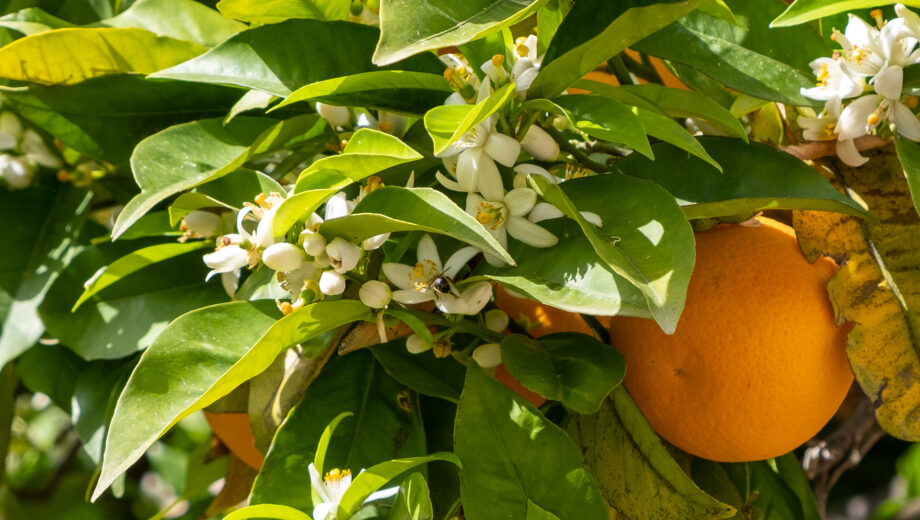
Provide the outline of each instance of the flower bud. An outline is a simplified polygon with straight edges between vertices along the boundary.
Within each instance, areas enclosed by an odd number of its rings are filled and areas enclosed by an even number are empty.
[[[11,189],[22,189],[27,187],[31,184],[33,172],[30,166],[23,158],[5,154],[0,156],[0,174]]]
[[[419,354],[428,350],[432,347],[426,343],[421,337],[416,334],[412,334],[406,338],[406,347],[408,351],[413,354]]]
[[[392,294],[391,290],[387,284],[383,282],[375,280],[371,280],[363,284],[359,290],[359,297],[360,301],[369,307],[376,309],[381,309],[387,306],[390,302],[392,298]]]
[[[13,112],[5,111],[0,114],[0,134],[4,134],[0,138],[0,149],[12,149],[17,146],[22,134],[22,126],[18,117]]]
[[[544,130],[540,127],[536,125],[531,125],[524,136],[521,141],[521,146],[535,158],[541,161],[554,161],[558,158],[560,151],[558,143]]]
[[[330,266],[331,262],[324,249],[322,253],[314,257],[313,265],[320,269],[324,269]]]
[[[193,234],[205,238],[217,235],[220,229],[221,223],[220,217],[214,213],[198,210],[193,210],[184,217],[183,221],[187,230]]]
[[[294,271],[302,267],[306,259],[305,255],[302,249],[290,243],[277,243],[266,248],[262,254],[262,261],[271,269],[282,272],[289,272]]]
[[[502,332],[507,329],[510,321],[508,314],[502,310],[498,309],[493,309],[485,312],[485,321],[487,329],[497,332]]]
[[[319,282],[320,291],[327,296],[334,296],[342,294],[344,292],[346,284],[346,280],[343,275],[334,271],[324,271],[320,277]]]
[[[389,239],[390,233],[385,233],[370,237],[364,240],[362,244],[363,249],[367,251],[375,250],[379,248]]]
[[[361,255],[361,248],[353,243],[339,237],[335,239],[327,245],[325,251],[333,268],[339,273],[345,273],[350,271],[356,267]]]
[[[317,257],[323,255],[327,244],[326,239],[321,235],[308,230],[305,230],[300,234],[305,252],[312,257]]]
[[[481,366],[485,368],[492,368],[497,366],[502,363],[500,347],[498,343],[488,343],[480,346],[475,349],[472,354],[473,359]]]
[[[317,102],[316,107],[317,112],[333,126],[338,127],[343,127],[349,124],[351,120],[351,113],[347,107],[335,106]]]

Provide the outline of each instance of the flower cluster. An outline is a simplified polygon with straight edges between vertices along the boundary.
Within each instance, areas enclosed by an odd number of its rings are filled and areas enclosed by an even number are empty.
[[[899,3],[895,8],[898,17],[885,22],[879,9],[871,12],[875,26],[852,14],[844,32],[834,31],[833,38],[841,47],[831,58],[820,58],[810,63],[818,81],[815,87],[801,90],[803,96],[826,102],[824,110],[815,117],[802,116],[798,120],[805,138],[812,141],[835,140],[838,154],[843,161],[856,167],[868,161],[858,153],[854,139],[877,132],[881,124],[886,122],[900,135],[915,141],[920,141],[920,123],[913,111],[917,104],[916,97],[903,95],[903,68],[920,62],[920,51],[917,47],[920,36],[920,17]]]
[[[11,112],[1,112],[0,117],[0,160],[0,175],[10,189],[22,189],[31,185],[33,177],[38,166],[43,166],[49,168],[59,168],[61,164],[60,160],[50,151],[39,134],[31,129],[24,129],[21,122],[17,116]]]

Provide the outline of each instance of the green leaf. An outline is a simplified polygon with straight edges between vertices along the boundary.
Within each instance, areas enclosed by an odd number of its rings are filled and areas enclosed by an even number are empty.
[[[207,47],[212,47],[236,33],[246,29],[245,25],[226,18],[219,13],[193,0],[140,0],[133,3],[131,7],[114,17],[101,21],[100,24],[110,27],[132,27],[144,29],[160,35],[195,43]]]
[[[83,448],[96,465],[101,464],[106,432],[119,395],[125,384],[137,360],[132,357],[125,360],[115,360],[95,361],[86,364],[77,377],[72,398],[76,412],[72,416],[74,427],[81,441]]]
[[[424,117],[424,124],[434,142],[434,154],[440,154],[466,133],[502,107],[514,95],[514,83],[509,83],[495,91],[486,99],[474,105],[447,105],[435,107],[427,112]]]
[[[108,288],[93,297],[76,311],[72,311],[72,304],[84,290],[84,283],[102,267],[139,247],[129,242],[114,244],[105,244],[84,250],[57,279],[40,307],[40,315],[50,335],[57,338],[85,359],[109,359],[123,357],[148,347],[172,320],[185,313],[201,307],[227,301],[227,295],[219,283],[205,284],[206,270],[199,254],[193,253],[148,266],[145,270],[127,276],[124,282]]]
[[[355,242],[386,232],[409,231],[421,231],[448,235],[500,258],[513,266],[515,261],[483,226],[441,192],[430,188],[407,188],[388,186],[373,191],[360,202],[351,215],[323,223],[319,230],[325,235],[339,236]]]
[[[405,339],[400,339],[380,345],[373,346],[370,350],[381,365],[391,377],[410,388],[422,394],[439,398],[458,403],[462,389],[465,370],[463,366],[451,357],[440,359],[435,357],[432,350],[417,354],[410,353],[406,350]]]
[[[559,517],[537,505],[528,498],[527,505],[527,510],[525,520],[559,520]]]
[[[169,227],[175,227],[190,211],[205,208],[225,208],[238,211],[243,207],[245,202],[253,201],[258,194],[284,193],[286,190],[276,181],[267,175],[257,171],[241,168],[217,179],[206,183],[200,186],[193,191],[181,194],[169,207]],[[131,229],[137,228],[139,224],[135,224]]]
[[[225,516],[223,520],[245,520],[257,518],[268,518],[276,520],[312,520],[310,516],[296,509],[287,506],[274,504],[260,504],[247,506],[232,512]]]
[[[76,311],[85,301],[103,289],[121,280],[125,277],[150,265],[194,251],[214,246],[211,242],[205,241],[177,243],[169,243],[159,244],[140,249],[120,258],[105,267],[101,275],[93,280],[73,306],[71,311]]]
[[[331,439],[324,461],[324,473],[333,468],[350,469],[355,476],[360,470],[393,458],[425,455],[425,440],[416,397],[413,393],[384,373],[372,355],[364,349],[331,360],[308,388],[300,403],[292,409],[276,433],[262,468],[253,486],[249,503],[279,503],[305,510],[312,510],[311,485],[308,469],[325,426],[342,412],[354,412],[355,418],[340,424]]]
[[[369,61],[379,34],[376,28],[342,21],[326,22],[315,20],[290,20],[285,22],[253,28],[238,34],[198,57],[157,73],[152,76],[190,81],[236,85],[264,91],[280,97],[286,97],[301,87],[324,80],[343,77],[379,69]],[[444,67],[433,55],[424,55],[415,57],[388,68],[440,74]]]
[[[423,51],[461,44],[487,36],[520,21],[537,12],[547,0],[466,0],[462,2],[453,2],[449,0],[386,0],[381,3],[380,18],[381,36],[373,57],[374,63],[385,66]],[[481,63],[471,64],[477,69]]]
[[[580,413],[589,414],[597,412],[609,392],[622,382],[626,369],[625,359],[617,350],[585,334],[573,333],[556,333],[544,336],[537,340],[521,334],[506,336],[501,343],[502,360],[511,375],[529,389],[549,399],[560,401],[569,408]]]
[[[111,235],[116,238],[160,201],[179,192],[216,179],[233,171],[254,157],[289,146],[294,142],[306,140],[323,132],[326,124],[314,115],[305,115],[278,122],[265,118],[238,117],[225,127],[220,119],[209,119],[173,126],[142,141],[132,155],[131,163],[135,178],[142,191],[130,201],[119,215]]]
[[[465,514],[471,518],[525,518],[529,501],[563,519],[608,520],[607,508],[591,476],[585,468],[578,450],[564,431],[548,420],[528,402],[486,374],[475,364],[468,368],[455,425],[455,450],[463,465],[461,469],[461,498]]]
[[[16,361],[15,366],[18,377],[24,386],[32,393],[40,392],[48,396],[52,402],[68,414],[72,414],[71,401],[74,394],[77,379],[81,373],[87,369],[87,364],[65,346],[61,345],[45,345],[39,344],[24,352]],[[80,410],[75,411],[79,414]]]
[[[804,518],[804,512],[798,498],[766,461],[751,462],[722,465],[752,511],[754,515],[780,520],[798,520]]]
[[[427,483],[424,477],[421,473],[414,472],[403,480],[390,513],[389,520],[433,520],[434,514]]]
[[[313,189],[331,189],[342,188],[354,182],[396,166],[422,159],[422,155],[396,137],[371,129],[361,128],[352,135],[341,154],[322,158],[314,162],[299,175],[294,192],[298,193]]]
[[[296,90],[283,101],[271,110],[276,110],[287,105],[301,101],[314,100],[335,105],[373,108],[413,114],[422,114],[433,107],[440,106],[452,90],[443,76],[430,73],[394,70],[378,70],[325,80],[307,85]]]
[[[29,7],[0,17],[0,27],[4,27],[16,31],[25,35],[29,35],[61,28],[74,27],[72,23],[52,15],[37,7]]]
[[[908,0],[900,2],[892,0],[796,0],[781,14],[770,23],[770,28],[786,27],[804,23],[813,20],[832,15],[860,9],[866,9],[899,3],[920,9],[920,2]]]
[[[578,94],[558,97],[554,102],[542,100],[527,102],[530,107],[552,111],[554,105],[558,106],[569,119],[575,127],[596,138],[626,145],[640,153],[654,159],[643,125],[634,110],[616,100],[596,95]]]
[[[746,144],[736,139],[717,137],[700,137],[700,142],[723,168],[722,174],[709,165],[667,144],[657,143],[652,147],[658,160],[654,162],[635,156],[625,158],[615,165],[618,171],[658,183],[675,197],[688,218],[711,218],[749,214],[765,209],[809,209],[839,212],[870,219],[874,218],[853,200],[841,194],[813,169],[795,157],[767,146],[755,143]]]
[[[358,301],[340,300],[308,305],[278,320],[274,301],[236,302],[211,306],[185,314],[174,321],[143,354],[118,401],[108,434],[100,477],[93,493],[94,501],[120,475],[142,456],[145,450],[179,420],[215,401],[268,367],[283,349],[344,324],[370,318],[369,310]]]
[[[15,80],[46,85],[71,85],[98,76],[128,73],[147,74],[167,68],[192,58],[204,52],[205,48],[193,43],[160,36],[146,30],[130,28],[64,28],[31,35],[0,48],[0,77]]]
[[[672,196],[655,184],[647,181],[636,183],[624,176],[602,175],[571,180],[559,185],[551,185],[543,179],[532,176],[529,180],[541,196],[576,221],[596,252],[612,270],[636,286],[645,295],[650,313],[666,333],[673,333],[684,304],[695,255],[692,231]],[[602,217],[603,227],[598,228],[584,220],[578,211],[591,211]],[[610,204],[610,193],[617,193],[617,204]]]
[[[324,20],[343,20],[348,19],[349,15],[350,2],[339,0],[220,0],[217,4],[217,9],[226,17],[259,24],[274,24],[290,19],[302,18]]]
[[[175,81],[149,80],[132,74],[100,77],[72,86],[33,86],[24,91],[4,91],[4,98],[16,112],[72,148],[89,156],[119,165],[127,164],[133,149],[144,138],[172,125],[195,119],[222,116],[240,95],[237,89]]]
[[[908,183],[915,210],[920,214],[920,143],[915,142],[900,135],[896,135],[895,141],[898,158],[902,165],[904,173]]]
[[[793,452],[774,459],[779,477],[798,498],[800,504],[802,509],[802,520],[821,520],[821,515],[811,483],[805,473],[799,460]]]
[[[39,306],[54,282],[76,252],[75,241],[83,228],[93,193],[67,185],[34,187],[18,191],[0,190],[0,218],[9,225],[4,246],[4,254],[0,255],[0,289],[11,297],[0,330],[0,368],[38,341],[45,329],[38,313]]]
[[[636,112],[647,134],[660,140],[673,145],[705,161],[721,172],[722,168],[708,153],[699,141],[684,127],[670,118],[655,112],[636,107]]]
[[[729,87],[762,99],[803,106],[811,106],[818,103],[801,95],[799,89],[814,86],[814,80],[808,71],[808,61],[831,53],[818,36],[807,28],[799,28],[811,34],[782,35],[769,33],[770,38],[761,37],[767,32],[765,25],[758,31],[752,26],[748,31],[701,12],[693,12],[634,45],[634,50],[663,58],[695,68]],[[800,45],[795,54],[776,44],[784,40],[787,44]],[[758,9],[767,5],[758,2]]]
[[[325,467],[325,459],[329,446],[330,441],[333,434],[339,423],[343,420],[354,415],[352,411],[344,411],[337,415],[325,428],[319,440],[314,457],[314,466],[319,474],[322,475],[326,474]]]
[[[616,513],[627,518],[681,518],[706,519],[731,518],[736,514],[734,508],[721,503],[700,489],[683,471],[642,416],[638,408],[623,388],[616,388],[597,414],[574,416],[568,430],[579,447],[607,502]]]
[[[392,460],[380,463],[358,474],[347,489],[339,502],[337,517],[348,518],[355,514],[367,498],[373,493],[401,474],[417,466],[437,461],[446,461],[461,467],[460,461],[454,454],[447,452],[440,452],[424,456]]]
[[[656,3],[652,0],[613,2],[602,0],[580,0],[562,22],[548,49],[539,73],[528,91],[528,99],[552,98],[561,93],[571,84],[609,59],[641,39],[655,32],[696,8],[704,0],[691,0],[680,2]]]
[[[320,189],[303,191],[298,193],[294,193],[285,199],[278,208],[272,222],[274,235],[279,236],[284,235],[292,226],[305,217],[317,210],[326,200],[337,192],[340,188],[333,188],[331,189]]]

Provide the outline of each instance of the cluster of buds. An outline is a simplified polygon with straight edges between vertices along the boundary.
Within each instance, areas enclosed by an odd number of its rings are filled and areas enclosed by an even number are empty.
[[[0,113],[0,156],[0,175],[9,189],[22,189],[31,185],[35,172],[39,166],[55,169],[60,168],[62,163],[58,157],[49,150],[40,134],[31,129],[23,129],[22,123],[16,115],[7,111]]]

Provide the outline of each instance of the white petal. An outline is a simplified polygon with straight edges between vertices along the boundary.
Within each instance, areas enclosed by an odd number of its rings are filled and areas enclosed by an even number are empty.
[[[469,193],[466,198],[465,211],[469,214],[475,217],[478,211],[478,205],[485,200],[479,194],[475,193]]]
[[[337,509],[339,504],[336,502],[322,502],[314,507],[313,512],[313,520],[334,520],[336,515]]]
[[[534,223],[540,222],[544,220],[559,218],[564,216],[563,212],[551,204],[544,202],[540,202],[535,205],[528,217],[528,220]]]
[[[441,313],[450,314],[457,314],[462,315],[475,313],[469,312],[469,306],[464,299],[453,294],[448,293],[440,296],[435,299],[436,306]]]
[[[868,158],[862,157],[852,139],[847,140],[838,140],[836,146],[836,151],[841,160],[848,165],[856,167],[860,166],[868,161]]]
[[[383,272],[391,283],[401,289],[407,290],[414,289],[413,279],[413,267],[405,264],[395,263],[384,263],[381,268]]]
[[[330,296],[335,296],[343,293],[346,285],[346,280],[343,275],[334,271],[324,271],[320,277],[319,282],[320,291],[324,294]]]
[[[262,253],[262,261],[271,269],[282,272],[292,272],[302,267],[306,260],[305,254],[302,248],[290,243],[278,243],[270,246]]]
[[[555,184],[558,184],[563,180],[553,175],[549,171],[542,167],[534,164],[526,163],[522,163],[514,167],[514,171],[519,174],[532,175],[538,175]]]
[[[454,278],[467,263],[480,252],[476,247],[468,246],[455,251],[448,259],[444,266],[443,275],[449,278]]]
[[[462,188],[462,191],[469,192],[476,191],[479,176],[478,163],[481,162],[481,157],[484,153],[481,148],[469,148],[460,153],[456,168],[456,176],[459,184]]]
[[[432,293],[428,292],[423,292],[412,290],[398,290],[393,292],[393,300],[403,304],[410,305],[422,303],[434,300]]]
[[[506,330],[510,322],[510,317],[506,312],[500,309],[491,309],[484,314],[485,322],[488,329],[494,332],[502,332]]]
[[[443,186],[448,189],[452,191],[457,191],[462,192],[467,191],[458,183],[450,179],[446,176],[440,172],[436,172],[436,180]]]
[[[488,98],[492,94],[491,89],[490,80],[487,76],[481,83],[479,88],[476,102],[480,103]]]
[[[275,212],[270,210],[264,212],[262,220],[260,220],[257,226],[256,231],[253,237],[259,247],[267,247],[275,243],[275,239],[273,227],[273,219]]]
[[[211,212],[198,210],[193,210],[186,215],[183,219],[186,226],[189,231],[202,237],[212,237],[218,234],[220,228],[221,220],[219,216]]]
[[[442,269],[442,265],[436,245],[432,238],[429,234],[425,234],[420,238],[417,248],[417,259],[419,263],[424,264],[429,263],[433,264],[432,268],[436,273],[440,273]]]
[[[399,490],[399,486],[393,486],[395,487],[386,488],[375,492],[370,494],[364,503],[368,503],[372,502],[386,499],[395,496]]]
[[[48,168],[61,168],[61,161],[49,150],[41,136],[33,130],[29,129],[24,132],[21,147],[22,151],[28,159]]]
[[[445,99],[444,105],[463,105],[468,104],[466,99],[458,92],[454,92]]]
[[[347,107],[335,106],[317,102],[316,107],[317,112],[333,126],[338,127],[342,127],[348,125],[351,120],[351,114]]]
[[[362,242],[362,246],[364,250],[369,251],[375,250],[380,248],[390,237],[390,233],[384,233],[382,234],[375,235],[366,239]]]
[[[543,129],[537,125],[531,125],[524,136],[521,141],[521,146],[536,159],[542,161],[554,161],[558,158],[560,151],[558,143]]]
[[[432,346],[426,343],[421,337],[416,334],[412,334],[406,338],[406,347],[409,352],[413,354],[418,354],[426,351],[432,348]]]
[[[31,184],[33,173],[32,168],[22,158],[13,156],[8,154],[0,155],[0,175],[7,183],[11,189],[22,189],[27,187]]]
[[[489,301],[492,295],[492,286],[490,282],[484,281],[477,282],[466,288],[461,293],[461,298],[468,304],[468,314],[476,314],[482,310]]]
[[[0,114],[0,137],[2,137],[2,149],[15,148],[22,135],[22,125],[20,119],[13,112],[5,111]],[[9,143],[13,143],[8,146],[4,146]]]
[[[490,134],[485,144],[485,150],[487,154],[499,163],[505,166],[510,167],[514,165],[520,153],[521,145],[517,140],[510,136],[496,132]]]
[[[852,139],[866,135],[867,131],[867,119],[876,109],[883,98],[878,95],[868,95],[857,99],[849,104],[841,113],[835,129],[839,139],[843,140]]]
[[[502,358],[499,343],[488,343],[480,346],[475,349],[472,354],[473,359],[481,366],[485,368],[492,368],[497,366],[502,363]]]
[[[477,186],[478,191],[488,200],[495,201],[501,200],[504,194],[504,188],[501,175],[494,161],[486,154],[481,154],[477,166],[478,173]]]
[[[239,285],[241,275],[241,271],[238,269],[230,272],[221,273],[221,282],[224,289],[230,298],[234,298]]]
[[[497,83],[503,80],[506,76],[503,68],[495,66],[491,59],[484,62],[480,68],[483,72],[488,76],[490,80]]]
[[[324,502],[328,502],[330,498],[326,492],[324,480],[312,462],[308,465],[308,471],[310,476],[313,489],[320,497]]]
[[[335,270],[339,273],[347,273],[356,267],[361,255],[361,248],[358,246],[338,236],[330,242],[326,247],[326,252]]]
[[[364,283],[359,290],[359,297],[360,301],[369,307],[376,309],[380,309],[386,307],[390,302],[392,298],[392,292],[387,284],[376,280],[371,280]]]
[[[518,75],[515,76],[515,92],[524,92],[528,90],[539,73],[539,68],[535,67],[530,67],[523,71]]]
[[[514,238],[518,240],[534,247],[544,248],[555,245],[558,241],[557,237],[545,229],[521,217],[510,217],[506,223],[508,233]]]
[[[874,77],[874,85],[876,92],[886,98],[894,100],[898,100],[901,95],[903,80],[903,70],[900,66],[892,65],[884,68]]]
[[[325,238],[321,234],[306,230],[301,233],[301,237],[303,237],[303,246],[306,253],[313,257],[319,256],[324,253],[327,242]]]
[[[351,213],[348,202],[346,198],[346,194],[344,192],[340,192],[331,197],[326,203],[324,215],[326,221],[347,216]]]
[[[524,216],[532,210],[536,204],[537,194],[532,188],[516,188],[506,193],[503,201],[508,209],[511,216],[518,217]]]
[[[232,271],[249,265],[249,256],[247,251],[235,245],[223,246],[215,252],[203,255],[203,259],[206,265],[217,273],[223,273]]]
[[[905,137],[914,141],[920,141],[920,122],[910,109],[897,100],[892,107],[894,112],[892,119],[895,123],[897,132]]]
[[[587,211],[581,211],[580,213],[583,218],[588,222],[598,227],[603,227],[603,221],[601,217],[597,214],[593,212]]]

